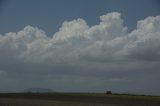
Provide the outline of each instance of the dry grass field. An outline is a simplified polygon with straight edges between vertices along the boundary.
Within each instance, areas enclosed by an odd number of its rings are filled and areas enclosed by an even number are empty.
[[[140,96],[122,95],[112,95],[93,93],[94,94],[90,93],[47,93],[43,94],[37,93],[9,93],[7,94],[0,94],[0,106],[160,106],[160,97],[150,96]]]

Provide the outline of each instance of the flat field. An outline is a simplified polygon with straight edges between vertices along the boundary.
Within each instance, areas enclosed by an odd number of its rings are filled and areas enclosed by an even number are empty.
[[[158,96],[146,96],[128,95],[123,95],[115,94],[109,95],[102,93],[1,93],[0,96],[0,106],[160,106],[160,97]]]

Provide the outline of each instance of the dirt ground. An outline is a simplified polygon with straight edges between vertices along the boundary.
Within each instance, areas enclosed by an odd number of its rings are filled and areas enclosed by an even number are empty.
[[[0,99],[0,106],[118,106],[120,105],[107,104],[95,103],[75,102],[68,101],[67,103],[67,101],[63,101],[47,100],[40,100],[36,99],[38,100],[32,99],[34,100],[28,99],[14,99],[2,98],[4,99]],[[121,104],[120,106],[122,106]]]
[[[34,94],[31,93],[27,94],[19,93],[17,94],[0,94],[0,106],[160,106],[160,97],[141,96],[134,96],[116,95],[97,94],[72,94],[66,93],[68,94],[63,93],[57,94],[58,93],[52,94],[38,94],[40,93]]]

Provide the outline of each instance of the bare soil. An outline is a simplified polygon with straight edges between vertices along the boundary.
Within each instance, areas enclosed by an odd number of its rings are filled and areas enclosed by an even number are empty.
[[[19,93],[15,94],[11,93],[13,94],[0,94],[0,106],[160,106],[160,98],[158,97],[139,96],[133,96],[115,95],[97,94],[82,94],[64,93],[49,93],[45,94],[35,93],[34,94],[30,93]]]

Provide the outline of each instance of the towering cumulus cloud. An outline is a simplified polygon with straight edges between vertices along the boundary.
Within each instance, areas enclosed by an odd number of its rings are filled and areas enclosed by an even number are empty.
[[[113,89],[117,89],[118,85],[120,91],[125,88],[125,90],[130,88],[129,87],[137,86],[137,91],[143,91],[138,87],[148,87],[148,89],[151,89],[149,85],[145,82],[154,82],[160,73],[158,70],[160,70],[160,66],[158,65],[160,62],[160,16],[153,17],[149,17],[143,20],[137,22],[137,28],[128,33],[126,25],[125,27],[121,18],[121,14],[116,12],[112,12],[114,13],[109,13],[100,17],[100,24],[89,27],[84,20],[80,18],[72,21],[65,21],[62,25],[58,32],[57,32],[51,37],[47,36],[44,31],[36,27],[27,26],[22,30],[16,33],[10,32],[0,36],[0,70],[3,70],[8,79],[15,79],[7,83],[11,83],[13,81],[18,84],[27,81],[23,79],[22,82],[19,81],[20,77],[19,73],[24,72],[23,76],[29,76],[33,77],[36,75],[38,76],[37,80],[45,76],[49,75],[53,75],[53,77],[47,77],[45,80],[52,82],[55,84],[59,82],[64,83],[74,80],[81,83],[85,86],[80,85],[79,88],[84,89],[86,85],[92,82],[96,82],[86,88],[101,87],[93,90],[102,90],[102,88],[106,88],[109,86]],[[151,70],[153,75],[148,77]],[[151,91],[156,91],[160,86],[153,90]],[[141,77],[145,74],[145,78]],[[104,85],[107,81],[108,85]],[[157,85],[152,85],[154,88]],[[37,73],[44,73],[43,75]],[[83,80],[86,78],[88,80]],[[4,87],[6,85],[3,83]],[[134,77],[139,76],[136,78]]]
[[[130,33],[127,32],[127,27],[123,26],[123,21],[120,14],[115,12],[116,13],[110,13],[106,15],[100,16],[101,21],[99,25],[97,25],[90,27],[87,24],[83,19],[79,19],[75,20],[69,22],[65,21],[59,31],[54,34],[52,38],[45,36],[45,32],[37,28],[30,26],[26,26],[23,30],[16,33],[11,32],[0,36],[0,46],[1,56],[0,54],[1,60],[8,62],[7,57],[15,60],[34,62],[43,62],[48,60],[52,60],[52,62],[60,62],[84,60],[88,60],[97,62],[104,61],[118,60],[125,61],[127,58],[131,61],[135,59],[145,61],[152,61],[159,60],[160,52],[160,16],[154,17],[149,17],[144,20],[138,22],[137,28]]]

